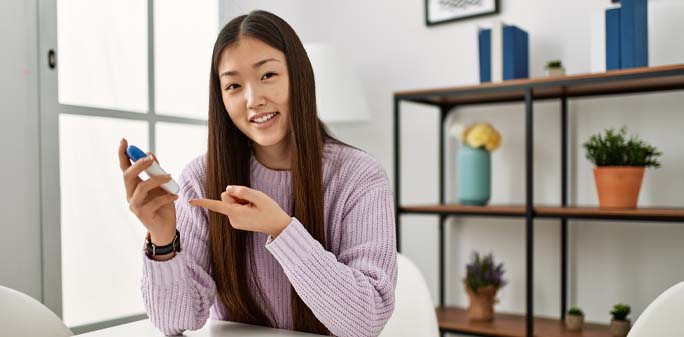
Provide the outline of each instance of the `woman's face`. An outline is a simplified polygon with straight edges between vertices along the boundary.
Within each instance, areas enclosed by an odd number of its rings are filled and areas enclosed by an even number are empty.
[[[223,103],[233,123],[249,138],[261,147],[277,145],[286,140],[289,129],[289,76],[285,56],[282,52],[255,38],[247,37],[242,37],[236,43],[222,51],[218,67]]]

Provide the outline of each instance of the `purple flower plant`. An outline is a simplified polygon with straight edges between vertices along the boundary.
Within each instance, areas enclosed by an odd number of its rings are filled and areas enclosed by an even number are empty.
[[[497,290],[502,287],[508,282],[503,279],[504,270],[502,262],[497,265],[494,263],[493,254],[488,254],[483,257],[482,258],[478,252],[473,252],[470,263],[466,265],[466,270],[467,274],[465,280],[467,286],[474,291],[481,287],[494,286]]]

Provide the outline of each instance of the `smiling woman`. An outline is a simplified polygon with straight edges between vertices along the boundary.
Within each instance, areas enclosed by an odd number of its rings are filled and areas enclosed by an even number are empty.
[[[289,80],[288,69],[284,53],[277,49],[256,38],[246,36],[241,38],[229,47],[225,48],[220,55],[218,68],[223,101],[231,120],[240,131],[253,141],[255,146],[254,151],[257,159],[268,167],[276,169],[288,169],[290,164],[287,134],[289,126]]]
[[[165,196],[159,187],[165,180],[153,178],[143,182],[136,176],[153,161],[129,163],[120,148],[120,157],[131,208],[148,230],[150,244],[162,246],[180,240],[181,252],[159,256],[148,253],[144,256],[143,296],[147,312],[153,323],[166,335],[202,328],[209,316],[219,319],[339,336],[378,336],[393,311],[397,271],[393,197],[387,176],[379,163],[369,155],[332,137],[317,116],[314,76],[310,61],[297,35],[285,21],[269,12],[255,11],[231,20],[220,32],[213,49],[210,82],[207,153],[188,163],[180,178],[181,191],[177,199]]]

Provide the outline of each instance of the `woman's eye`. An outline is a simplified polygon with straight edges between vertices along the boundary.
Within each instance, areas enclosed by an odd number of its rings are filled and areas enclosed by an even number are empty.
[[[235,84],[231,84],[225,87],[226,92],[227,91],[236,89],[240,87],[240,86],[241,85],[233,83]],[[270,72],[272,73],[267,73],[262,76],[262,80],[265,79],[267,79],[276,75],[278,74],[274,73]]]

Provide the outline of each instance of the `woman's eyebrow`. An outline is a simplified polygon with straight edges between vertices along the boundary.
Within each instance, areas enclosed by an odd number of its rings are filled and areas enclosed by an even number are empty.
[[[263,65],[264,64],[270,61],[280,62],[281,61],[271,58],[269,59],[265,59],[258,62],[253,65],[253,68],[256,69]],[[227,71],[222,73],[220,76],[220,77],[227,76],[233,76],[238,74],[239,72],[232,70],[231,71]]]

